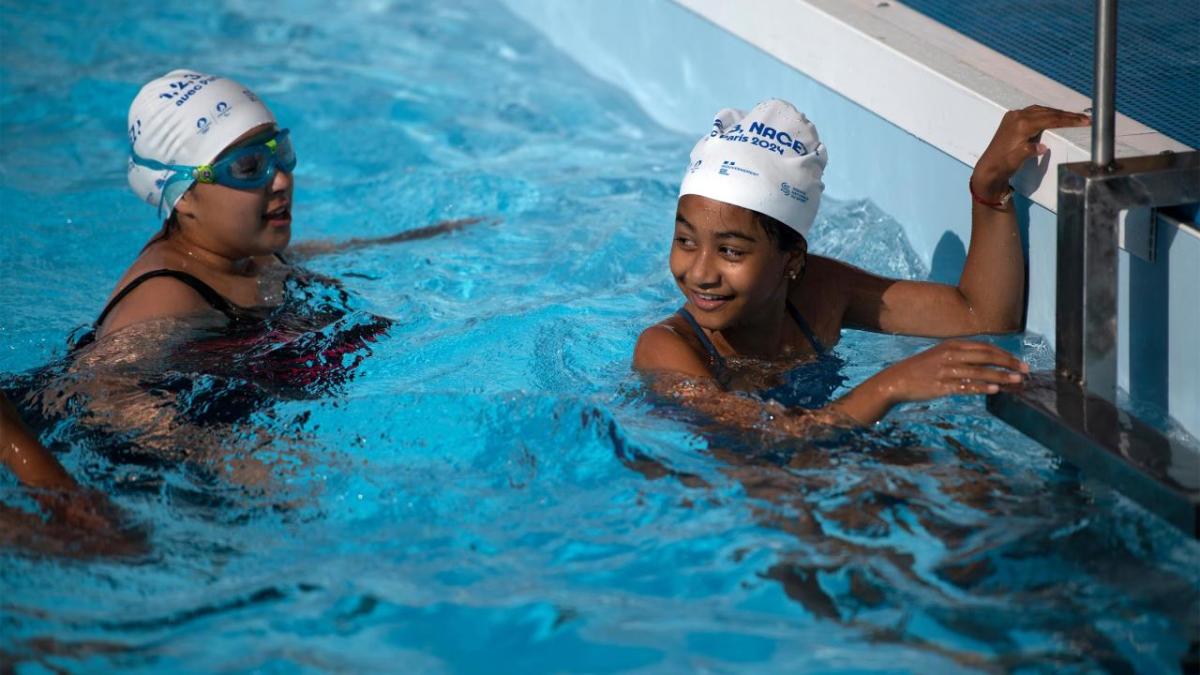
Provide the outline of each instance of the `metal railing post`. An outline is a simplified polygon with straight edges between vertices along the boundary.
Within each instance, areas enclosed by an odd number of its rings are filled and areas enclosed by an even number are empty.
[[[1098,169],[1105,170],[1111,166],[1113,159],[1115,108],[1115,85],[1117,37],[1117,0],[1096,0],[1094,80],[1092,115],[1092,165]]]

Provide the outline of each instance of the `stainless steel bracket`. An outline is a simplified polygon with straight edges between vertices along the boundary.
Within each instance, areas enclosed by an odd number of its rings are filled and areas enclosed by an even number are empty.
[[[1159,215],[1156,210],[1146,209],[1127,209],[1120,212],[1118,233],[1119,241],[1119,247],[1134,256],[1151,263],[1155,261]]]
[[[1152,209],[1200,201],[1200,150],[1120,159],[1111,169],[1101,169],[1085,162],[1059,165],[1056,353],[1058,373],[1083,384],[1089,392],[1111,402],[1115,400],[1117,360],[1118,218],[1120,211],[1130,209]]]
[[[1117,355],[1118,249],[1119,213],[1126,209],[1148,209],[1200,202],[1200,151],[1121,159],[1103,168],[1086,162],[1060,165],[1058,209],[1056,371],[1035,374],[1023,389],[989,396],[988,409],[995,415],[1060,454],[1092,476],[1107,483],[1190,534],[1200,538],[1200,450],[1170,438],[1116,406]]]

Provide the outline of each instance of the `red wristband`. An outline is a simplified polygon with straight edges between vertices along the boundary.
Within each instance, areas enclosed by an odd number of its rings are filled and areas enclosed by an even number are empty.
[[[1001,209],[1007,206],[1013,195],[1013,190],[1011,186],[1003,193],[998,201],[994,202],[989,201],[980,196],[973,188],[973,181],[969,178],[968,185],[969,191],[974,202],[993,208]]]

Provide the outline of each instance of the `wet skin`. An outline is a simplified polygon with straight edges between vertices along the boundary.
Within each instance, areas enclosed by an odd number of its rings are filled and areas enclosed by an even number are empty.
[[[277,170],[270,182],[257,189],[237,189],[216,184],[194,184],[177,203],[178,230],[169,236],[154,238],[116,285],[114,294],[139,275],[155,269],[173,269],[187,272],[201,279],[235,304],[248,307],[278,302],[279,285],[264,288],[262,271],[280,264],[274,255],[286,249],[291,237],[291,208],[294,183],[291,173]],[[211,312],[207,302],[195,291],[176,279],[154,278],[140,285],[117,305],[97,332],[98,339],[129,325],[148,320]],[[267,124],[250,129],[223,151],[218,159],[239,148],[261,142],[276,130],[275,125]]]
[[[927,337],[953,337],[1020,330],[1024,287],[1024,261],[1014,207],[972,204],[972,240],[958,285],[883,278],[835,260],[806,254],[806,245],[784,252],[769,237],[752,211],[697,195],[684,195],[679,201],[669,266],[690,311],[722,357],[751,357],[785,370],[812,351],[805,337],[786,312],[786,301],[796,304],[824,345],[835,345],[843,327]],[[720,422],[749,429],[767,423],[784,433],[805,434],[814,420],[869,424],[879,420],[897,403],[957,394],[984,394],[1021,383],[1027,366],[1007,352],[986,343],[950,340],[878,373],[816,416],[731,395],[727,388],[744,388],[748,378],[717,384],[706,351],[683,319],[674,315],[642,332],[634,351],[634,368],[648,375],[656,391],[675,398]],[[1006,114],[971,178],[972,187],[985,200],[997,200],[1020,165],[1045,150],[1038,141],[1045,128],[1089,125],[1088,116],[1033,106]]]

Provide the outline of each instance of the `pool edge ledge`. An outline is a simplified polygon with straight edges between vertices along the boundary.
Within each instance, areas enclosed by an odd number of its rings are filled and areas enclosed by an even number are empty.
[[[729,32],[970,167],[974,165],[989,142],[1004,112],[1036,103],[1078,112],[1090,108],[1091,99],[897,2],[869,0],[758,0],[750,13],[742,5],[721,0],[669,0]],[[1050,149],[1043,161],[1018,173],[1013,187],[1050,212],[1057,212],[1057,164],[1090,160],[1090,129],[1060,129],[1043,134],[1043,143]],[[1192,148],[1118,113],[1116,127],[1116,155],[1122,157],[1188,150]],[[797,39],[795,26],[804,26],[803,39]]]
[[[1194,538],[1200,539],[1200,458],[1195,448],[1169,438],[1115,405],[1085,392],[1079,385],[1063,380],[1051,372],[1034,373],[1022,391],[1000,393],[987,397],[987,410],[1030,438],[1053,450],[1089,476],[1105,483]]]

